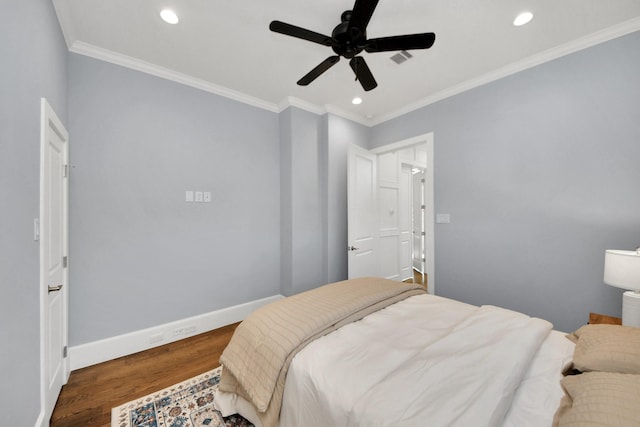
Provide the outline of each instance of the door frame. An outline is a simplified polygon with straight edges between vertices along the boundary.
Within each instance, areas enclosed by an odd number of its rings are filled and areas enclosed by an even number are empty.
[[[47,394],[48,385],[47,370],[48,359],[47,324],[48,287],[45,260],[45,246],[42,237],[46,232],[47,223],[43,219],[45,215],[45,193],[47,189],[45,167],[46,158],[45,151],[48,144],[48,136],[50,131],[57,132],[63,141],[63,160],[67,178],[62,180],[62,198],[64,230],[61,231],[63,254],[68,259],[69,212],[68,203],[68,176],[69,140],[67,131],[53,109],[45,98],[41,98],[40,149],[40,192],[38,225],[36,229],[36,240],[39,240],[39,286],[40,308],[40,391],[41,409],[37,425],[49,426],[50,408],[55,404]],[[68,267],[64,267],[61,294],[63,310],[61,330],[63,347],[68,347]],[[70,373],[70,362],[69,357],[62,357],[62,384],[67,383]]]
[[[436,287],[435,266],[435,216],[434,193],[434,133],[430,132],[392,143],[372,149],[370,152],[377,155],[383,153],[395,151],[412,146],[426,144],[427,156],[427,167],[425,173],[425,177],[424,198],[427,209],[425,209],[425,250],[427,254],[425,266],[428,279],[428,293],[435,294]]]

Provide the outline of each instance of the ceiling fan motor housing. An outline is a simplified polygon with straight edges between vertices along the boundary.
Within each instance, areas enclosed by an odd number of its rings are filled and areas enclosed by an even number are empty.
[[[341,20],[342,22],[335,27],[332,33],[332,37],[338,44],[331,47],[336,54],[350,59],[362,51],[366,43],[366,32],[356,27],[349,27],[352,11],[348,10],[341,15]]]

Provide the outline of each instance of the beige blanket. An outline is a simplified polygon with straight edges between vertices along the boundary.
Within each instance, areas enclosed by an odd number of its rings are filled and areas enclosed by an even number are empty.
[[[255,407],[265,427],[277,426],[287,370],[294,356],[310,342],[348,323],[356,321],[375,311],[411,296],[426,292],[421,286],[377,278],[360,278],[330,284],[277,301],[254,312],[239,325],[220,359],[223,369],[219,390],[235,393],[250,401]]]

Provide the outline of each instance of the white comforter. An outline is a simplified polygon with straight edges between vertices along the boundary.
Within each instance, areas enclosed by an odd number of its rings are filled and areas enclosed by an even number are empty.
[[[495,426],[503,424],[519,385],[529,370],[532,360],[551,331],[551,323],[515,312],[491,306],[476,307],[429,294],[409,298],[344,327],[311,343],[295,357],[288,373],[280,422],[280,427],[373,426]],[[550,404],[557,406],[556,396],[552,396]],[[535,386],[545,392],[545,387],[535,382]],[[522,417],[523,413],[517,411],[512,417]],[[559,377],[562,366],[557,366]],[[554,390],[560,386],[553,384]]]
[[[492,307],[478,307],[427,294],[409,298],[370,315],[359,321],[345,326],[309,344],[293,360],[287,375],[279,427],[408,426],[468,426],[539,427],[550,426],[563,393],[560,383],[562,369],[572,360],[574,344],[558,331],[549,332],[551,325],[544,321],[513,312]],[[260,427],[260,422],[252,405],[237,395],[218,391],[216,402],[224,416],[238,412]]]

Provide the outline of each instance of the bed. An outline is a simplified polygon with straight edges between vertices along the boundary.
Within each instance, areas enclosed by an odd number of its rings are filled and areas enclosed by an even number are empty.
[[[575,344],[546,321],[494,306],[479,307],[428,294],[418,287],[377,278],[362,278],[329,285],[286,299],[255,317],[249,316],[239,327],[221,358],[223,367],[222,380],[215,399],[223,415],[239,413],[256,425],[266,427],[361,426],[412,426],[428,424],[434,426],[551,426],[565,392],[561,385],[562,373],[571,365]],[[271,344],[284,342],[282,360],[274,364]],[[346,289],[356,289],[346,300],[335,304],[335,293]],[[367,291],[371,288],[385,296],[370,300]],[[269,369],[274,370],[275,380],[261,377]],[[260,392],[265,390],[272,393],[261,397]],[[249,390],[258,383],[257,390]],[[388,289],[393,289],[390,299]]]

